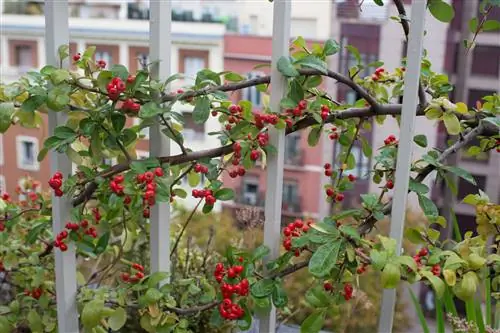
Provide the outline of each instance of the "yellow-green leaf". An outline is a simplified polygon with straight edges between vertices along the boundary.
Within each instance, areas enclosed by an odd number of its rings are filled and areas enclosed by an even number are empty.
[[[431,108],[427,109],[425,114],[428,119],[431,120],[437,119],[441,117],[443,113],[441,109],[435,108]]]
[[[383,288],[389,289],[396,288],[400,280],[401,276],[401,274],[399,266],[393,263],[388,263],[384,268],[382,272],[381,280]]]
[[[466,114],[468,112],[468,108],[466,104],[462,102],[457,102],[459,103],[456,103],[457,110],[459,113]]]
[[[456,115],[451,112],[446,112],[443,116],[443,120],[446,128],[449,134],[454,135],[458,135],[460,132],[460,124],[459,120]]]
[[[115,331],[119,330],[125,325],[127,317],[126,311],[123,308],[119,307],[121,308],[117,308],[108,320],[108,324],[111,329]]]
[[[443,275],[446,282],[449,286],[454,286],[456,283],[456,275],[455,271],[447,269],[446,268],[443,272]]]
[[[85,304],[81,316],[81,320],[84,327],[89,329],[95,327],[100,323],[101,317],[101,313],[104,307],[104,300],[93,300]]]

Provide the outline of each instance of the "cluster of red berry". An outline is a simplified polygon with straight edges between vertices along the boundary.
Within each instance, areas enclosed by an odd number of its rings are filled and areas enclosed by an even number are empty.
[[[376,81],[380,80],[381,77],[385,72],[384,68],[377,68],[375,72],[372,76],[372,80],[376,82]]]
[[[140,281],[145,276],[144,273],[144,267],[141,265],[137,263],[133,263],[131,266],[132,272],[130,273],[126,272],[122,272],[120,276],[122,281],[126,283],[136,283]]]
[[[68,235],[68,231],[78,233],[81,229],[84,234],[89,236],[93,238],[97,238],[97,231],[95,227],[91,226],[89,228],[89,224],[88,220],[82,220],[79,225],[78,223],[67,222],[65,226],[66,230],[61,231],[56,237],[56,239],[54,242],[54,247],[58,248],[63,252],[67,251],[68,247],[64,242]],[[81,235],[78,236],[81,238]]]
[[[68,233],[66,230],[62,230],[56,237],[56,239],[54,243],[54,247],[58,248],[62,251],[64,252],[67,251],[68,247],[67,246],[64,242],[64,239],[66,239],[68,235]],[[68,225],[67,226],[68,228]]]
[[[500,153],[500,139],[497,139],[495,144],[496,146],[496,152],[499,153]]]
[[[366,263],[362,263],[357,269],[357,274],[364,274],[362,273],[366,272],[368,265]]]
[[[354,289],[350,283],[345,283],[344,286],[343,296],[346,301],[350,300],[352,298]],[[323,286],[324,290],[328,292],[332,292],[334,291],[334,287],[331,282],[327,281],[323,283]]]
[[[92,210],[92,214],[94,218],[96,224],[99,224],[99,222],[101,218],[101,216],[100,212],[98,208],[93,208]]]
[[[246,172],[245,168],[242,166],[236,166],[238,167],[234,168],[230,171],[229,170],[229,175],[231,178],[235,178],[239,176],[244,176]]]
[[[286,112],[291,115],[295,117],[299,117],[303,115],[303,113],[307,108],[307,102],[306,100],[302,100],[298,102],[297,106],[293,109],[288,109]]]
[[[335,202],[340,202],[344,200],[345,196],[343,193],[336,193],[334,189],[330,187],[325,190],[327,196],[331,198]]]
[[[293,249],[292,244],[292,238],[299,237],[304,233],[308,232],[313,222],[310,220],[305,223],[301,219],[297,219],[293,222],[288,224],[283,230],[284,239],[283,241],[283,245],[286,251],[294,250],[294,253],[297,258],[304,249],[297,248]]]
[[[213,191],[209,189],[203,189],[199,190],[197,189],[193,189],[192,192],[192,196],[195,198],[204,198],[206,203],[206,204],[210,206],[215,204],[216,200],[216,199],[213,194]]]
[[[329,139],[331,140],[335,140],[339,138],[339,132],[338,134],[337,129],[336,127],[332,127],[330,130]]]
[[[139,103],[135,103],[133,99],[129,98],[123,102],[121,109],[125,112],[130,112],[137,113],[140,111],[140,107],[141,107]]]
[[[110,182],[110,187],[111,191],[119,196],[122,196],[124,193],[124,188],[125,188],[122,184],[124,181],[124,176],[122,175],[117,175],[113,177],[113,178]]]
[[[33,298],[38,300],[42,295],[43,294],[43,290],[40,288],[33,288],[31,291],[27,289],[25,289],[24,294],[25,296],[29,296],[33,297]]]
[[[392,135],[390,135],[384,140],[384,144],[387,145],[396,144],[397,142],[396,138],[395,136],[391,134]]]
[[[222,317],[229,320],[236,320],[240,318],[244,315],[244,311],[241,306],[234,302],[234,297],[242,296],[243,297],[248,295],[249,291],[249,281],[241,276],[244,269],[243,265],[235,265],[226,269],[223,264],[219,262],[215,266],[214,276],[217,282],[220,283],[221,292],[223,300],[219,306],[219,312]],[[243,262],[243,258],[240,257],[238,261]],[[227,280],[223,282],[224,276],[227,276]]]
[[[254,114],[255,126],[259,129],[260,129],[264,128],[265,124],[277,125],[279,118],[277,115],[273,114],[263,114],[258,112]]]
[[[209,170],[208,167],[198,163],[194,165],[194,171],[197,173],[207,174]]]
[[[325,176],[330,177],[331,177],[333,173],[332,166],[330,163],[326,163],[324,166],[325,171],[324,172]]]
[[[112,79],[110,83],[109,82],[106,88],[107,88],[108,98],[111,100],[116,101],[119,97],[119,95],[125,91],[126,86],[124,82],[118,77],[116,77]]]
[[[233,155],[232,164],[236,166],[239,165],[241,157],[241,150],[242,148],[240,143],[239,142],[235,142],[233,145],[233,149],[234,153]]]
[[[423,248],[419,250],[419,251],[413,258],[419,269],[423,264],[421,259],[426,259],[426,258],[429,254],[429,252],[427,248]],[[440,276],[441,274],[441,266],[438,264],[434,264],[431,269],[431,272],[436,276]]]
[[[232,125],[235,124],[239,123],[243,118],[241,114],[242,114],[243,110],[241,106],[233,104],[228,108],[230,115],[227,119],[228,123],[225,125],[225,129],[229,132],[232,128]],[[218,115],[218,112],[214,110],[211,113],[214,117]]]
[[[328,106],[324,105],[323,105],[321,107],[321,118],[324,120],[322,121],[326,121],[330,113],[330,108]]]
[[[60,197],[64,194],[62,190],[61,189],[63,182],[63,176],[61,172],[58,171],[54,173],[54,174],[49,180],[48,184],[54,191],[55,196]]]
[[[144,189],[143,198],[143,203],[144,207],[143,212],[143,217],[148,218],[150,217],[150,207],[155,205],[156,189],[155,177],[161,177],[165,174],[161,167],[154,168],[154,172],[148,171],[144,173],[137,176],[137,182],[140,184],[145,185]]]

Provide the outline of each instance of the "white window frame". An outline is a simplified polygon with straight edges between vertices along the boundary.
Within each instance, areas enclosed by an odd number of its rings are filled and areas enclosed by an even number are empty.
[[[254,86],[246,88],[242,90],[242,99],[250,101],[252,103],[253,107],[262,107],[263,105],[263,97],[261,92],[257,90],[258,89]],[[264,76],[266,75],[262,72],[254,71],[247,73],[247,79],[251,79],[259,77]],[[259,98],[256,97],[259,96]]]
[[[207,67],[207,65],[205,61],[206,59],[202,56],[184,56],[183,60],[182,60],[184,64],[185,79],[189,81],[193,81],[196,79],[197,73]],[[196,69],[192,71],[190,67],[188,71],[188,60],[191,59],[201,60],[202,66],[198,68],[194,68]]]
[[[4,157],[3,140],[3,135],[0,135],[0,165],[3,165],[4,163]]]
[[[0,193],[2,194],[7,192],[7,188],[5,176],[4,175],[0,175]]]
[[[17,165],[19,169],[30,171],[38,171],[40,167],[37,158],[39,151],[39,143],[37,137],[19,135],[16,138],[17,155],[16,153],[17,161]],[[23,160],[23,142],[29,142],[33,143],[33,161],[34,161],[32,165],[25,164]]]
[[[149,151],[140,150],[136,150],[137,159],[140,160],[149,158],[150,154],[149,155]]]

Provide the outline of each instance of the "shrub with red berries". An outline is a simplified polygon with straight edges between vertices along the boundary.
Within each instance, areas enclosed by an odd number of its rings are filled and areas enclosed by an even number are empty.
[[[224,264],[219,262],[216,265],[214,273],[214,277],[220,286],[220,292],[222,296],[222,301],[218,307],[219,312],[222,318],[229,320],[236,320],[241,318],[245,313],[238,301],[242,301],[243,297],[248,296],[250,285],[248,279],[243,276],[244,270],[244,266],[240,265],[229,266],[225,267]]]
[[[114,77],[106,87],[107,89],[108,98],[113,101],[117,101],[120,95],[120,94],[124,92],[126,88],[126,86],[124,82],[118,77]]]
[[[54,195],[58,197],[60,197],[64,194],[61,188],[63,184],[63,177],[62,173],[58,171],[50,178],[49,182],[48,182],[50,187],[54,190]]]

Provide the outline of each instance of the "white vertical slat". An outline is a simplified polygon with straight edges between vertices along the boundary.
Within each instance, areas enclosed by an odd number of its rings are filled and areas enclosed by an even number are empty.
[[[169,74],[170,70],[171,34],[171,0],[164,0],[162,1],[150,1],[150,60],[155,63],[152,67],[151,72],[152,78],[159,80],[166,80]],[[164,271],[170,271],[170,259],[169,255],[170,251],[170,204],[168,203],[158,203],[152,208],[151,213],[150,243],[151,247],[151,272]],[[170,141],[166,136],[161,133],[161,127],[157,123],[150,128],[150,156],[165,156],[170,154]]]
[[[265,204],[264,244],[270,248],[270,254],[265,260],[271,260],[279,257],[282,205],[282,196],[284,157],[285,134],[283,130],[279,131],[271,127],[269,130],[270,138],[270,142],[277,150],[277,154],[273,156],[268,156],[267,163],[266,195]],[[276,111],[280,110],[280,101],[285,94],[287,89],[287,82],[285,78],[277,69],[277,64],[280,57],[289,55],[290,26],[291,16],[291,1],[287,0],[274,0],[273,21],[272,63],[271,74],[271,89],[270,104],[271,110]],[[273,307],[270,313],[260,318],[260,332],[274,332],[276,325],[276,309]]]
[[[400,256],[401,250],[403,233],[407,204],[407,194],[409,185],[410,169],[412,160],[413,140],[416,117],[415,109],[418,104],[418,90],[421,67],[421,62],[423,50],[423,40],[425,24],[426,6],[426,1],[413,1],[411,9],[411,22],[407,55],[407,69],[404,81],[404,90],[399,143],[395,179],[395,186],[391,216],[390,237],[396,239],[396,254]],[[383,293],[379,326],[379,333],[387,333],[392,331],[396,298],[396,289],[386,289]]]
[[[58,331],[66,333],[78,333],[78,315],[76,307],[76,294],[77,290],[76,273],[76,265],[75,248],[73,244],[69,242],[68,249],[65,253],[54,248],[55,255],[56,291],[58,326]],[[67,0],[47,0],[45,3],[45,28],[46,60],[48,65],[59,66],[60,64],[58,53],[59,46],[69,43],[68,5]],[[65,222],[68,218],[70,214],[71,204],[67,197],[58,198],[52,195],[52,207],[53,233],[56,234],[64,229]],[[72,170],[72,166],[69,160],[64,154],[60,154],[52,151],[50,156],[51,172],[61,171],[66,178],[70,175]],[[63,113],[49,112],[49,133],[53,133],[54,129],[57,125],[66,122]],[[64,68],[69,67],[67,58],[63,63]]]

